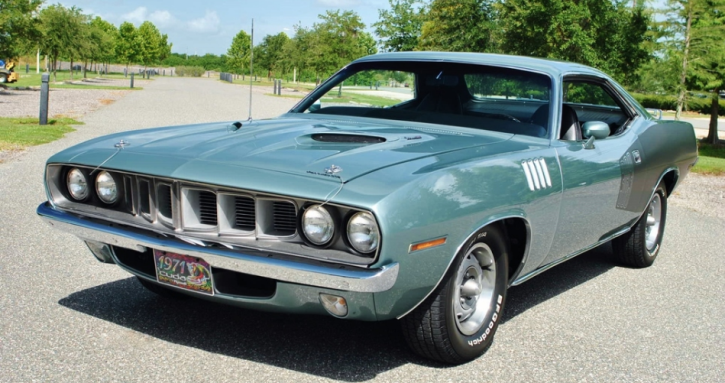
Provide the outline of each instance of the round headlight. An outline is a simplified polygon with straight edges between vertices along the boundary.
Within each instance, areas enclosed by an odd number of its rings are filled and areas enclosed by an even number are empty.
[[[303,231],[307,239],[314,244],[319,245],[323,245],[329,242],[333,237],[335,228],[333,219],[329,212],[323,207],[319,205],[315,205],[306,209],[302,217],[302,221]]]
[[[117,187],[116,182],[109,172],[103,171],[98,174],[96,181],[96,191],[99,199],[105,203],[110,204],[115,203],[118,199],[118,191]]]
[[[375,251],[377,248],[380,240],[378,227],[373,215],[367,212],[359,212],[352,216],[347,225],[347,235],[351,246],[360,253],[369,253]]]
[[[86,199],[88,195],[88,187],[86,177],[80,169],[74,168],[68,172],[67,177],[67,187],[68,191],[72,198],[79,201]]]

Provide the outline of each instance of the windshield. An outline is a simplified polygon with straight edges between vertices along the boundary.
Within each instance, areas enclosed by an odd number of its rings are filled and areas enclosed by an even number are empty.
[[[450,125],[542,137],[546,137],[549,124],[549,109],[551,90],[551,79],[545,75],[519,70],[489,66],[434,62],[369,62],[351,65],[339,72],[304,99],[292,112],[364,117]]]

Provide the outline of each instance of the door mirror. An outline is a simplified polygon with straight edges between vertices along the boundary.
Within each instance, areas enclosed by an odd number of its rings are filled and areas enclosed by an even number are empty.
[[[310,106],[308,109],[310,113],[319,111],[321,108],[321,101],[318,99],[311,105]]]
[[[604,139],[608,137],[611,132],[608,124],[600,121],[588,121],[583,124],[582,129],[582,134],[584,138],[588,138],[593,137],[596,139]]]

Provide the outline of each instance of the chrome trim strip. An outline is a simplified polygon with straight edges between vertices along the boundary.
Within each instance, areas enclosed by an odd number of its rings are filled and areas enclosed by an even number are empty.
[[[85,219],[56,209],[46,202],[37,207],[37,214],[52,227],[77,236],[83,240],[90,240],[139,251],[151,248],[201,257],[215,267],[273,279],[285,282],[347,291],[372,293],[387,291],[396,283],[399,267],[398,263],[389,264],[378,269],[363,269],[351,267],[342,267],[319,262],[298,262],[272,257],[258,256],[216,248],[203,248],[182,242],[168,236],[131,232],[116,225],[104,224]]]
[[[515,218],[519,218],[524,220],[527,232],[527,242],[521,266],[521,268],[528,258],[530,242],[531,242],[531,229],[528,221],[523,214],[518,215],[508,215],[494,218],[479,227],[474,231],[457,247],[446,268],[437,282],[429,292],[416,304],[406,312],[396,317],[396,319],[400,319],[409,314],[424,302],[438,287],[448,273],[448,271],[464,245],[475,235],[482,229],[492,224],[506,219]],[[517,270],[518,273],[521,270]]]
[[[579,251],[570,254],[564,257],[549,263],[534,270],[518,278],[509,285],[512,286],[516,286],[527,281],[540,274],[562,263],[597,247],[611,240],[624,234],[632,228],[628,227],[621,230],[615,233],[603,240],[601,240],[594,244]]]

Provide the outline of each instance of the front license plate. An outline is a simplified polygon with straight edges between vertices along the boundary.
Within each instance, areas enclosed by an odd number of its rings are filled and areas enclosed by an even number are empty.
[[[154,250],[154,256],[157,280],[160,283],[209,295],[214,295],[212,281],[211,266],[201,258],[158,250]]]

